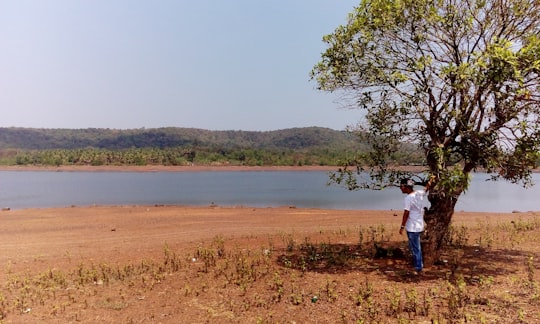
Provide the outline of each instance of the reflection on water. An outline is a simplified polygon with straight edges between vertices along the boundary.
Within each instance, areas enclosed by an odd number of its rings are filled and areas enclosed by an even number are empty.
[[[102,205],[142,205],[146,204],[197,205],[249,206],[260,207],[293,206],[304,208],[401,210],[403,197],[397,187],[379,191],[359,191],[351,192],[337,186],[327,186],[328,176],[326,172],[289,171],[225,172],[157,172],[153,173],[121,172],[51,172],[29,171],[0,171],[0,206],[17,209],[33,207],[56,207],[76,205],[83,206],[95,204]],[[458,200],[456,210],[502,212],[540,210],[540,174],[534,174],[535,181],[539,185],[528,189],[505,182],[484,181],[490,177],[485,174],[474,174],[470,189]]]

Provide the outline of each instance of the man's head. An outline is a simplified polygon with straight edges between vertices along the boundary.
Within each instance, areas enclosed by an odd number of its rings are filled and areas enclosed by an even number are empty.
[[[413,180],[409,178],[402,178],[400,182],[400,188],[403,194],[404,193],[409,193],[413,191],[414,184],[415,184],[414,180]]]

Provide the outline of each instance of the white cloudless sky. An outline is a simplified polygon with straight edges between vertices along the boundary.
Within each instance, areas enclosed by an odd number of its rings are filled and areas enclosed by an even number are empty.
[[[340,130],[360,120],[360,111],[342,108],[337,95],[316,90],[317,83],[309,79],[309,73],[326,47],[321,38],[346,22],[347,16],[360,1],[349,0],[53,0],[0,0],[0,127],[69,128],[112,128],[119,129],[169,127],[190,127],[217,130],[274,130],[295,127],[320,126]]]

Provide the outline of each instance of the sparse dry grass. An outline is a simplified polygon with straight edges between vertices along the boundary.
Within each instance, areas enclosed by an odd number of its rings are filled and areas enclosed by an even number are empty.
[[[212,322],[229,323],[511,323],[540,323],[540,293],[538,267],[540,244],[540,214],[523,220],[518,216],[511,222],[484,221],[454,225],[441,261],[426,270],[420,278],[410,274],[409,257],[403,237],[398,236],[397,224],[336,228],[308,232],[283,231],[277,234],[255,234],[229,238],[219,235],[193,246],[186,251],[164,244],[162,256],[154,258],[142,258],[136,262],[82,262],[67,268],[51,268],[45,271],[12,271],[8,264],[5,270],[5,281],[0,283],[0,323],[75,322],[134,323],[201,323]]]

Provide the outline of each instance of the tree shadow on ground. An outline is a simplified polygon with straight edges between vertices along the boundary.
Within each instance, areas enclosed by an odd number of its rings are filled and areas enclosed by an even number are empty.
[[[305,272],[327,273],[336,274],[353,272],[376,273],[385,276],[390,280],[399,282],[447,279],[452,280],[459,276],[468,282],[473,284],[483,277],[493,277],[512,274],[525,267],[526,259],[533,254],[532,252],[504,249],[492,249],[475,246],[448,247],[441,254],[439,260],[432,265],[425,268],[421,275],[414,274],[411,262],[411,257],[406,244],[402,242],[386,242],[382,244],[363,245],[353,244],[304,244],[294,249],[285,249],[278,252],[278,262],[281,266],[295,269]]]

